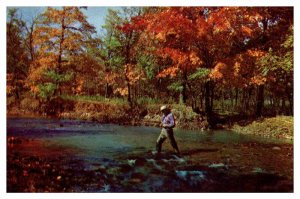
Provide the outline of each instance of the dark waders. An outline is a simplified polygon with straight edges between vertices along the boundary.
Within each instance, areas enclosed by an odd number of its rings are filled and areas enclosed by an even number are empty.
[[[157,140],[156,145],[156,149],[159,154],[161,151],[162,145],[164,141],[168,138],[173,148],[177,154],[179,154],[179,150],[175,139],[174,136],[173,129],[171,128],[165,129],[167,128],[162,128],[161,132]]]

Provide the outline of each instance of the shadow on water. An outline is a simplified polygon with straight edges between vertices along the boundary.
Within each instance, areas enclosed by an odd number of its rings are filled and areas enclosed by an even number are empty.
[[[66,120],[16,119],[8,119],[7,128],[8,143],[7,164],[7,192],[14,192],[289,192],[293,191],[293,162],[292,158],[293,150],[292,145],[256,137],[245,136],[229,131],[204,132],[175,130],[176,137],[182,152],[181,157],[173,154],[169,143],[164,144],[163,153],[159,156],[151,154],[160,129],[152,127],[140,127],[122,126],[90,122]]]

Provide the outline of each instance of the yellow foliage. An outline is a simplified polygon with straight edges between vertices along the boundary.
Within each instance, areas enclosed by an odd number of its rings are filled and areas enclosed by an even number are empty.
[[[166,40],[165,34],[164,34],[162,32],[158,33],[155,37],[156,39],[162,42],[165,42]]]
[[[267,79],[265,77],[261,76],[254,76],[256,77],[252,77],[251,80],[251,84],[260,85],[261,85],[265,84]]]
[[[168,67],[168,68],[163,70],[162,72],[157,75],[157,77],[165,77],[169,75],[169,76],[173,78],[174,77],[176,76],[179,71],[179,67],[176,65],[174,66]]]
[[[31,92],[37,94],[35,93],[39,93],[39,88],[36,86],[31,86],[30,89]]]
[[[223,75],[225,68],[226,70],[227,65],[221,62],[218,62],[215,66],[211,73],[210,73],[209,77],[215,79],[220,79],[224,77],[224,75]]]
[[[127,64],[123,67],[125,68],[125,75],[127,79],[128,80],[130,85],[134,85],[135,83],[141,79],[144,79],[145,77],[145,76],[144,72],[136,67],[136,65],[131,64]]]
[[[127,87],[125,88],[118,88],[114,90],[114,94],[117,94],[118,93],[122,96],[127,96],[128,94],[128,88]]]
[[[252,30],[251,28],[244,26],[242,26],[242,32],[246,34],[247,36],[251,36],[253,31]]]
[[[239,71],[240,73],[241,66],[240,62],[235,62],[234,67],[234,76],[239,76]]]
[[[189,56],[189,60],[191,61],[192,65],[197,65],[198,66],[203,63],[200,59],[196,54],[195,52],[191,52]]]
[[[261,50],[255,49],[249,49],[247,52],[247,54],[253,57],[255,57],[259,58],[264,56],[268,53],[266,52]]]

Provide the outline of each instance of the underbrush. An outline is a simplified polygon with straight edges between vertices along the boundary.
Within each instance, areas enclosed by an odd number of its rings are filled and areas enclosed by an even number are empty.
[[[262,136],[267,137],[284,138],[293,140],[293,134],[294,130],[293,127],[294,121],[293,116],[277,116],[275,117],[267,118],[256,120],[249,124],[245,126],[235,125],[232,128],[234,131],[245,134],[253,134]]]

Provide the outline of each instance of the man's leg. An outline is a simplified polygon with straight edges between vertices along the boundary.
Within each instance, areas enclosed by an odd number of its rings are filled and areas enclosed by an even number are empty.
[[[160,153],[161,151],[162,146],[163,142],[167,139],[165,138],[161,138],[157,141],[156,146],[157,153]]]
[[[180,154],[180,152],[176,141],[174,137],[174,134],[172,129],[168,130],[168,137],[173,148],[176,152],[178,154]]]
[[[160,153],[161,151],[162,145],[165,140],[166,140],[167,136],[166,130],[164,129],[163,128],[156,142],[156,147],[157,153]]]

